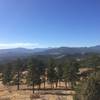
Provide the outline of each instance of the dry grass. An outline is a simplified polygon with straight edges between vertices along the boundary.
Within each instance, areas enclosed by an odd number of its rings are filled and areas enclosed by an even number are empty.
[[[64,90],[50,90],[48,94],[43,93],[46,92],[42,90],[40,91],[39,91],[41,95],[40,94],[38,98],[30,98],[30,96],[32,93],[32,91],[30,90],[22,90],[16,91],[16,86],[6,87],[1,84],[3,83],[0,83],[0,100],[73,100],[73,99],[72,95],[67,95],[69,96],[65,95],[63,95],[51,94],[56,91],[60,91],[64,93],[64,91]],[[66,91],[66,89],[65,92],[68,94],[72,94],[70,93],[74,94],[74,92],[72,91]],[[50,88],[50,85],[46,84],[46,87],[49,88]],[[61,83],[62,87],[64,87],[64,83]],[[25,88],[27,87],[25,86],[21,87],[23,86],[20,87]],[[48,90],[45,91],[48,92]],[[43,84],[42,87],[43,89]]]

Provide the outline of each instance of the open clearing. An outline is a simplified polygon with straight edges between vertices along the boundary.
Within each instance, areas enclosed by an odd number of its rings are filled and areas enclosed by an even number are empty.
[[[21,90],[17,91],[16,88],[16,86],[10,87],[5,87],[0,81],[0,100],[31,100],[30,97],[31,94],[32,96],[32,90]],[[69,94],[73,94],[75,93],[73,91],[59,90],[47,90],[43,91],[45,90],[41,90],[39,91],[35,91],[40,94],[40,98],[34,99],[32,100],[73,100],[73,96]],[[60,95],[60,93],[64,94],[68,94],[69,95]]]

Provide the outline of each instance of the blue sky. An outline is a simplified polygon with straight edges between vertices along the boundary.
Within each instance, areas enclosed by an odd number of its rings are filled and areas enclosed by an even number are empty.
[[[68,46],[72,47],[81,46],[87,46],[100,45],[100,0],[0,0],[0,48],[10,48],[23,47],[28,48],[47,47],[53,47]]]

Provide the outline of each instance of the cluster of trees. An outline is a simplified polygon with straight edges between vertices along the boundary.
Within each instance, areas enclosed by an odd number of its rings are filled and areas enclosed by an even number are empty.
[[[35,89],[35,85],[38,85],[38,89],[41,89],[41,84],[44,84],[44,89],[46,88],[45,86],[45,82],[49,82],[47,83],[51,84],[51,89],[55,88],[54,86],[58,87],[58,83],[63,82],[65,83],[65,88],[68,89],[78,89],[78,92],[76,92],[80,95],[75,96],[75,100],[94,100],[95,98],[100,98],[100,78],[99,80],[100,75],[100,71],[98,71],[98,69],[100,65],[100,56],[94,54],[92,55],[86,56],[82,58],[70,57],[70,55],[68,59],[68,57],[59,58],[61,59],[50,57],[45,58],[39,57],[30,57],[26,59],[17,59],[17,60],[10,63],[5,64],[4,68],[2,71],[3,74],[2,79],[4,84],[7,85],[12,85],[12,83],[15,85],[17,85],[17,88],[19,91],[21,82],[21,76],[23,71],[28,71],[26,79],[27,80],[26,84],[30,85],[34,88],[32,88],[34,94]],[[83,81],[80,80],[79,70],[82,66],[85,67],[91,67],[95,69],[94,73],[90,74],[89,74],[88,78],[87,78]],[[79,83],[77,87],[77,81],[81,83],[80,84]],[[97,100],[99,99],[95,99]]]
[[[58,83],[60,84],[61,81],[65,82],[66,88],[68,88],[67,85],[67,83],[69,83],[71,87],[69,88],[71,88],[76,84],[74,83],[78,80],[78,76],[77,72],[78,74],[79,65],[77,61],[76,60],[70,61],[64,61],[63,63],[59,62],[59,60],[51,58],[49,60],[48,58],[46,62],[36,58],[30,57],[32,58],[27,59],[27,61],[25,62],[20,59],[18,59],[14,62],[12,64],[10,63],[6,64],[6,68],[3,72],[3,83],[6,85],[10,85],[13,81],[13,84],[16,84],[17,86],[18,91],[19,89],[20,82],[21,78],[21,75],[23,71],[27,71],[28,72],[27,74],[27,78],[26,76],[27,83],[28,85],[32,85],[33,87],[33,94],[34,92],[34,86],[37,85],[38,85],[40,90],[41,86],[41,83],[44,83],[44,89],[45,87],[45,82],[49,82],[47,83],[51,84],[51,88],[54,88],[54,84],[55,84],[57,88],[58,87]],[[24,67],[27,66],[26,68]]]

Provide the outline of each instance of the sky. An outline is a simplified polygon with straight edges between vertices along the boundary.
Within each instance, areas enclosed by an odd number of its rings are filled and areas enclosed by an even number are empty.
[[[23,47],[24,48],[37,48],[56,47],[64,46],[69,47],[78,47],[91,46],[100,45],[100,0],[0,0],[0,49],[11,48]]]

